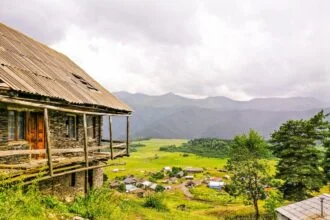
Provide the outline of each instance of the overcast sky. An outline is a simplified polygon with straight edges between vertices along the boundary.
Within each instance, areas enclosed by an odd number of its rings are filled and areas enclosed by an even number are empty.
[[[231,0],[198,1],[190,0],[61,0],[0,0],[0,21],[38,40],[67,55],[98,81],[111,91],[119,91],[140,92],[150,94],[160,94],[171,92],[197,97],[221,95],[240,100],[245,100],[256,97],[266,97],[311,96],[327,101],[330,94],[330,1],[324,0],[243,0],[239,1]]]

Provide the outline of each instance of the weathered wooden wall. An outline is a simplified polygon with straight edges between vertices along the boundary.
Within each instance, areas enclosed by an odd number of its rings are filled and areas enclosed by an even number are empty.
[[[50,137],[51,147],[54,149],[82,148],[83,148],[84,144],[84,139],[83,116],[81,115],[76,115],[77,121],[77,139],[72,139],[68,138],[66,134],[66,123],[68,114],[61,112],[53,111],[49,111],[49,117]],[[25,141],[14,141],[8,142],[8,110],[4,108],[0,108],[0,150],[24,150],[30,149],[29,144]],[[29,155],[16,155],[14,156],[0,157],[0,163],[5,164],[13,164],[24,163],[29,161]],[[102,133],[102,116],[96,116],[95,139],[88,139],[88,146],[90,147],[99,145],[99,140]],[[68,153],[63,156],[72,156],[77,154]]]

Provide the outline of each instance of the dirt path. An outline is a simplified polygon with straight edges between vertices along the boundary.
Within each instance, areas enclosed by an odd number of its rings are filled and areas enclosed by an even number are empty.
[[[187,198],[192,199],[194,196],[190,193],[189,188],[188,188],[184,185],[187,183],[182,183],[180,186],[181,189],[183,193]]]

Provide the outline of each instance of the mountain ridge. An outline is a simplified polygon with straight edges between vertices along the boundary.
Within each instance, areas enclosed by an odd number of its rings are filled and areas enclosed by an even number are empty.
[[[199,99],[195,99],[184,97],[171,93],[155,96],[140,93],[134,94],[126,92],[117,92],[113,94],[125,102],[133,108],[133,112],[131,132],[133,138],[153,137],[156,138],[186,138],[215,137],[229,139],[238,134],[244,133],[252,128],[257,130],[266,138],[284,122],[290,119],[302,119],[310,117],[322,109],[326,108],[327,105],[323,102],[311,97],[271,98],[258,98],[247,101],[237,101],[223,96],[209,97]],[[114,119],[114,130],[115,138],[123,138],[125,135],[125,124],[123,119]],[[108,126],[107,118],[105,118],[104,131],[108,130]],[[107,132],[104,132],[104,138],[108,137]]]

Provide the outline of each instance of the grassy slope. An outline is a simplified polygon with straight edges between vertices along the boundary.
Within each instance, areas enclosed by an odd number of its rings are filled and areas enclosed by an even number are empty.
[[[173,166],[186,167],[190,166],[195,167],[200,167],[211,168],[210,172],[215,171],[214,168],[220,168],[224,166],[227,160],[223,159],[211,158],[202,157],[191,154],[187,157],[183,157],[182,153],[178,153],[166,152],[159,151],[159,147],[164,146],[175,144],[177,146],[187,141],[186,140],[178,139],[151,139],[151,140],[136,142],[137,143],[145,144],[145,147],[138,148],[138,152],[133,152],[129,158],[124,158],[116,160],[116,162],[126,162],[125,171],[118,173],[112,173],[111,171],[114,167],[107,168],[106,172],[110,178],[114,178],[116,176],[121,176],[131,174],[141,177],[143,176],[144,171],[150,172],[154,172],[159,171],[165,166]],[[155,158],[157,154],[158,159]]]
[[[129,216],[133,219],[135,219],[137,215],[143,219],[188,219],[192,218],[205,219],[219,219],[219,217],[232,213],[249,214],[254,210],[251,206],[244,206],[242,200],[231,201],[229,205],[224,205],[222,200],[228,200],[228,196],[217,193],[215,191],[204,186],[200,186],[194,194],[208,201],[188,200],[186,199],[180,190],[165,192],[165,202],[171,211],[167,212],[160,212],[150,209],[141,207],[143,200],[130,195],[128,197],[132,203],[136,204],[135,208],[131,208]],[[171,139],[153,139],[151,140],[136,142],[147,145],[144,147],[138,148],[138,152],[133,152],[129,158],[123,158],[115,161],[118,162],[125,162],[127,166],[117,167],[108,167],[105,171],[109,178],[112,179],[118,176],[124,176],[130,174],[140,177],[149,177],[144,173],[160,171],[165,166],[173,166],[186,167],[190,166],[197,167],[204,167],[210,175],[221,176],[225,174],[217,171],[217,169],[221,168],[226,164],[226,159],[210,158],[202,157],[191,154],[187,157],[183,157],[181,153],[175,153],[159,151],[159,147],[174,144],[178,146],[187,140]],[[182,211],[175,209],[179,204],[184,204],[189,207],[189,211]],[[118,173],[111,172],[111,171],[115,168],[123,168],[126,170]],[[209,199],[207,195],[212,195]]]

